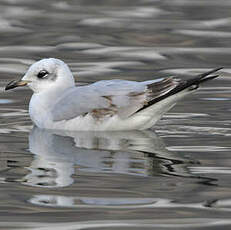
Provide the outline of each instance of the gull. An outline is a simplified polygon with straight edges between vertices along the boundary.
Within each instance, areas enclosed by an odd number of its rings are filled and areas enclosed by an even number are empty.
[[[183,80],[171,77],[163,78],[140,82],[116,79],[114,80],[102,80],[95,83],[83,86],[75,86],[74,78],[69,68],[63,61],[53,58],[48,58],[38,61],[31,65],[26,73],[20,81],[12,81],[4,88],[7,90],[21,86],[28,86],[33,92],[29,105],[29,112],[31,119],[36,126],[43,129],[94,131],[134,130],[142,130],[150,128],[162,117],[162,115],[174,106],[176,102],[197,89],[201,83],[218,77],[218,75],[210,75],[222,68],[217,68],[205,73],[196,76],[188,80]]]

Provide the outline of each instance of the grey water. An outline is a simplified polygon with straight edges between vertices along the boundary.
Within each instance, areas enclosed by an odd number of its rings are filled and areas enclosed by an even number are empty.
[[[0,147],[0,229],[66,230],[89,229],[210,229],[231,229],[231,121],[230,117],[231,103],[231,16],[231,0],[132,0],[101,0],[51,1],[39,0],[0,0]],[[169,76],[176,76],[186,79],[191,76],[216,67],[225,67],[220,73],[220,78],[206,84],[196,93],[187,97],[167,113],[151,130],[122,132],[74,132],[41,130],[33,126],[28,115],[28,105],[32,91],[23,88],[5,92],[4,87],[6,83],[14,79],[19,79],[32,63],[46,57],[55,57],[64,60],[70,67],[78,83],[89,83],[104,79],[120,78],[139,81]]]

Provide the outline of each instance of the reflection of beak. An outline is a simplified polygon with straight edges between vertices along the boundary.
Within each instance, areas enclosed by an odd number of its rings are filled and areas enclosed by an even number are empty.
[[[27,84],[31,82],[32,81],[20,80],[18,81],[12,81],[7,84],[5,88],[5,90],[7,90],[22,86],[26,86]]]

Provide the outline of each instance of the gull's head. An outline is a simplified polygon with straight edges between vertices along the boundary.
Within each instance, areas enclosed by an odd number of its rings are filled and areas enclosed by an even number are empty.
[[[48,90],[59,90],[65,89],[71,87],[75,85],[73,76],[70,70],[66,64],[62,61],[58,59],[53,58],[49,58],[47,59],[43,59],[37,62],[30,66],[26,73],[20,81],[13,81],[8,84],[5,89],[7,90],[10,89],[20,86],[24,86],[26,85],[30,88],[36,93],[44,92]]]

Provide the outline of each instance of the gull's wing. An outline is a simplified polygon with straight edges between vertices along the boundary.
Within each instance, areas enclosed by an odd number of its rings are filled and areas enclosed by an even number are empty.
[[[100,119],[101,117],[117,115],[123,118],[128,117],[137,111],[141,109],[151,101],[156,98],[162,96],[173,89],[178,85],[177,81],[171,78],[163,78],[155,80],[140,82],[121,80],[116,80],[100,81],[90,85],[78,87],[70,88],[55,105],[51,112],[53,121],[69,120],[78,116],[83,116],[90,113],[94,117]]]

